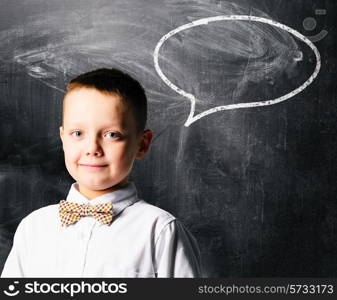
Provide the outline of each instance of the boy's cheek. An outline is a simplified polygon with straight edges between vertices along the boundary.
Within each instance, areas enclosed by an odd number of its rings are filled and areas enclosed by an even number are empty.
[[[78,157],[79,157],[76,152],[77,151],[73,151],[76,149],[71,149],[71,150],[67,148],[65,148],[64,151],[64,155],[66,164],[70,165],[75,163],[79,160]]]
[[[63,149],[66,155],[67,154],[68,156],[72,155],[72,156],[76,153],[78,152],[77,146],[72,143],[70,143],[66,141],[64,141],[63,144]]]

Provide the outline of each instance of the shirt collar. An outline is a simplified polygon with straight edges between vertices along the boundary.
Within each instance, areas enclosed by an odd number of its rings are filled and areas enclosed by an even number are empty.
[[[90,200],[80,193],[78,187],[78,183],[76,182],[71,185],[69,192],[67,196],[66,201],[77,203],[77,204],[94,205],[111,202],[113,206],[113,216],[117,216],[119,214],[127,207],[133,204],[139,200],[137,195],[137,191],[134,182],[129,182],[127,186],[112,192],[104,194],[95,198]]]

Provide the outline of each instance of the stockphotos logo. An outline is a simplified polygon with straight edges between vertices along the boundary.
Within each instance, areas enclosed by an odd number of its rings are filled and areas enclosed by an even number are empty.
[[[15,296],[19,294],[21,292],[18,290],[16,290],[16,285],[20,282],[18,281],[14,281],[14,284],[10,284],[8,287],[8,290],[10,291],[5,290],[3,291],[5,295],[10,296]]]
[[[52,283],[32,281],[25,283],[22,293],[27,294],[67,294],[72,297],[77,294],[123,294],[127,293],[127,283],[108,283],[104,281],[100,282],[92,283],[87,283],[83,281],[79,283]],[[8,287],[8,290],[4,290],[3,293],[8,296],[12,297],[17,295],[21,292],[17,288],[18,281],[14,281],[14,284],[10,284]]]

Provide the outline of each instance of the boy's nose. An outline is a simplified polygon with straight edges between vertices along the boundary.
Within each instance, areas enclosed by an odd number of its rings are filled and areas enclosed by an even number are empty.
[[[100,156],[102,155],[102,150],[99,144],[95,139],[94,141],[90,141],[87,149],[87,153],[86,153],[87,155]]]
[[[101,156],[101,152],[100,151],[97,151],[93,152],[87,152],[87,155]]]

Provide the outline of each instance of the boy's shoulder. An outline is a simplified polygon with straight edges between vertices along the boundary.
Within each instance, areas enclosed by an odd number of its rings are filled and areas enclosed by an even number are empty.
[[[153,236],[155,240],[158,240],[159,236],[164,232],[166,227],[172,234],[175,229],[180,224],[174,216],[170,213],[141,199],[140,199],[132,205],[126,208],[122,213],[119,219],[120,224],[124,224],[126,226],[130,226],[131,230],[135,230],[140,229],[143,233],[141,236],[148,234],[148,236]]]
[[[163,223],[167,223],[172,221],[176,219],[172,214],[168,212],[163,209],[151,204],[147,202],[142,199],[139,199],[138,201],[133,204],[130,208],[128,212],[128,214],[132,214],[132,217],[140,217],[140,218]]]
[[[27,216],[23,218],[21,222],[23,224],[30,225],[34,225],[41,226],[39,225],[45,226],[49,223],[57,223],[59,220],[59,205],[57,204],[52,204],[37,209],[28,214]]]
[[[26,216],[31,218],[38,217],[43,216],[43,217],[47,216],[49,217],[56,214],[57,216],[58,214],[59,208],[59,204],[57,203],[58,204],[53,204],[45,206],[44,206],[33,211],[28,215]]]

